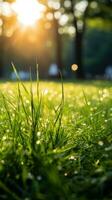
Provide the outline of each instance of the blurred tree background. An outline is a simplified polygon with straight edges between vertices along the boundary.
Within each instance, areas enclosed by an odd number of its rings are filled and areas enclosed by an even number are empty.
[[[40,78],[48,78],[48,70],[51,63],[56,63],[58,67],[62,72],[65,76],[69,78],[75,76],[71,70],[71,66],[74,62],[76,64],[80,67],[77,71],[77,78],[85,78],[94,77],[97,75],[103,75],[107,66],[112,64],[112,49],[111,51],[112,43],[112,0],[39,0],[38,3],[43,5],[43,9],[40,16],[38,20],[35,21],[35,25],[31,26],[28,24],[24,25],[19,22],[18,17],[18,13],[13,9],[13,5],[18,0],[0,0],[0,77],[9,77],[12,71],[11,66],[11,61],[13,61],[18,69],[28,71],[30,67],[35,68],[36,62],[39,64]],[[21,13],[27,9],[28,5],[28,1],[23,0],[21,7]],[[37,11],[38,12],[38,6]]]

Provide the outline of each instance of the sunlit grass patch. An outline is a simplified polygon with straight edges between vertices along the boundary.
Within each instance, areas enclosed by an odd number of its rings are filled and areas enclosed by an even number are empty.
[[[0,199],[52,199],[68,199],[72,200],[77,199],[81,200],[84,199],[101,199],[106,200],[112,197],[111,189],[112,173],[111,175],[112,165],[111,155],[112,151],[112,105],[112,90],[110,82],[64,82],[62,86],[62,82],[44,82],[40,81],[38,86],[36,82],[30,82],[0,83],[0,90],[0,145]]]

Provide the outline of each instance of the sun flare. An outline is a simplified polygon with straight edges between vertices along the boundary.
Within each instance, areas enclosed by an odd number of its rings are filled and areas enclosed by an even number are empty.
[[[41,4],[37,2],[39,1],[35,0],[17,0],[12,4],[12,8],[15,13],[16,13],[18,21],[19,21],[21,25],[26,26],[34,26],[37,21],[41,16],[43,9],[44,11],[44,6]]]

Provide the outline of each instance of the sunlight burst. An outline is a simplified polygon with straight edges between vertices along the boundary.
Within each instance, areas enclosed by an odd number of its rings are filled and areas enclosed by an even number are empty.
[[[12,8],[17,15],[17,18],[21,25],[22,24],[24,26],[34,26],[37,21],[37,20],[41,18],[42,11],[44,10],[44,6],[41,4],[36,1],[38,0],[15,0],[17,1],[12,4]]]

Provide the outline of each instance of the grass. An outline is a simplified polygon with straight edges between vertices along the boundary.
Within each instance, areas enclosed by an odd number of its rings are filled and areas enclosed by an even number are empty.
[[[19,82],[13,83],[9,82],[5,83],[0,82],[0,167],[0,199],[15,200],[101,200],[107,200],[112,199],[112,122],[112,88],[110,82],[100,81],[94,82],[64,82],[64,90],[63,88],[63,84],[59,82],[33,82],[31,81],[23,83]]]

